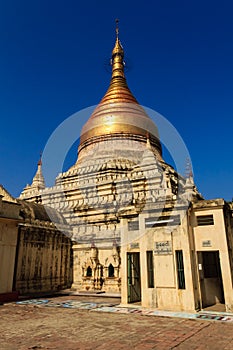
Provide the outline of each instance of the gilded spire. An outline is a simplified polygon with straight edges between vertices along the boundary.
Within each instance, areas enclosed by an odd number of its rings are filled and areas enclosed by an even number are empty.
[[[134,96],[132,94],[128,87],[125,76],[124,71],[125,64],[124,59],[124,50],[119,38],[119,21],[120,20],[116,19],[116,39],[114,47],[112,51],[111,66],[112,64],[112,75],[109,88],[102,100],[100,104],[104,103],[121,102],[138,103]]]
[[[112,64],[113,66],[115,56],[118,55],[122,57],[118,57],[122,59],[122,63],[124,64],[123,57],[124,59],[124,51],[119,38],[119,27],[118,25],[119,21],[120,20],[116,19],[116,40],[115,45],[112,51]],[[124,71],[124,67],[123,65],[123,69]]]
[[[147,133],[151,134],[150,141],[151,145],[159,150],[159,154],[161,154],[161,146],[159,140],[157,127],[154,124],[145,111],[139,104],[128,87],[124,72],[125,65],[124,58],[124,51],[119,36],[118,18],[116,21],[116,39],[114,47],[112,51],[111,66],[112,64],[112,74],[109,88],[87,122],[82,129],[82,134],[80,140],[79,152],[92,142],[94,138],[97,139],[100,137],[109,137],[113,135],[118,136],[127,135],[132,138],[139,137],[142,142],[145,142]]]
[[[112,51],[112,57],[111,61],[112,69],[112,79],[119,77],[124,78],[125,80],[124,71],[124,51],[119,38],[119,27],[118,25],[119,21],[120,20],[116,19],[116,40],[115,45]]]

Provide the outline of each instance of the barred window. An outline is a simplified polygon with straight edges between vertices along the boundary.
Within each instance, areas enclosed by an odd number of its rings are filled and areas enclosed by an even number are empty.
[[[183,251],[181,250],[176,250],[176,257],[177,275],[178,285],[178,289],[185,289],[185,279],[184,268],[183,255]]]
[[[197,216],[197,225],[200,226],[210,225],[214,225],[214,222],[213,215],[199,215],[201,216]]]
[[[153,251],[148,251],[146,252],[147,258],[147,270],[148,284],[148,288],[154,288],[154,274],[153,257]]]

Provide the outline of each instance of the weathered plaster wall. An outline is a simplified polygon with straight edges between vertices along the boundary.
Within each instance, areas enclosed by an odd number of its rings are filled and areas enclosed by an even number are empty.
[[[19,291],[22,294],[41,292],[55,291],[71,287],[72,281],[72,266],[71,245],[71,241],[68,237],[57,230],[40,227],[35,227],[31,225],[21,225],[19,229],[19,234],[17,258],[15,277],[15,289]]]

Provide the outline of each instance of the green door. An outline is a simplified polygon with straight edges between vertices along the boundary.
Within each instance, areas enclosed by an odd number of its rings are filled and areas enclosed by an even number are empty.
[[[127,267],[128,275],[127,273],[128,289],[128,303],[131,303],[141,301],[141,291],[140,270],[140,253],[127,253]]]

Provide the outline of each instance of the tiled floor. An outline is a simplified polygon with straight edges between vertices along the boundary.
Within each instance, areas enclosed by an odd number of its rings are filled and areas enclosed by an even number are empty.
[[[107,299],[101,300],[93,298],[95,300],[85,299],[81,296],[75,300],[68,297],[47,299],[45,298],[35,299],[31,299],[17,302],[16,305],[34,305],[48,307],[55,307],[85,310],[113,313],[124,314],[138,314],[150,316],[174,317],[190,319],[198,319],[212,321],[216,321],[233,322],[233,314],[227,314],[223,312],[219,311],[222,305],[218,306],[215,308],[209,308],[198,313],[177,312],[147,309],[144,308],[139,305],[140,304],[128,306],[121,306],[116,300],[112,301],[107,301]]]

